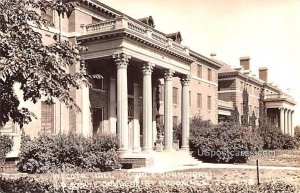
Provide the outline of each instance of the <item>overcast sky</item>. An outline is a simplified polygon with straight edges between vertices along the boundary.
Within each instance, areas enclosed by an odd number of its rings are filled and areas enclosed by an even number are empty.
[[[102,2],[136,19],[152,15],[156,26],[156,29],[165,33],[169,33],[180,31],[183,38],[182,44],[204,55],[209,56],[211,52],[216,52],[217,58],[232,66],[239,66],[239,57],[246,56],[250,56],[252,72],[258,75],[258,67],[269,67],[269,82],[271,82],[293,95],[296,101],[300,103],[300,4],[300,0],[99,0]],[[300,124],[300,104],[295,107],[294,125]]]

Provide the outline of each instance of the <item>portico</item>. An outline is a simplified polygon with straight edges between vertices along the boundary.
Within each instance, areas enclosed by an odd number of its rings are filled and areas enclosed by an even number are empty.
[[[182,150],[189,150],[188,140],[189,136],[189,95],[190,65],[193,61],[189,54],[188,48],[182,46],[166,36],[150,27],[145,24],[139,23],[128,18],[122,17],[114,20],[91,25],[87,26],[83,26],[83,35],[78,37],[78,41],[89,48],[88,52],[83,52],[82,56],[86,62],[86,66],[90,73],[95,73],[95,68],[104,77],[103,88],[108,88],[99,91],[94,89],[85,89],[85,96],[90,94],[91,109],[96,108],[95,103],[103,109],[103,113],[104,118],[107,123],[100,123],[103,129],[105,124],[109,129],[100,130],[111,133],[116,133],[119,138],[121,146],[120,151],[126,153],[149,152],[153,151],[155,142],[157,138],[156,129],[156,119],[158,112],[159,105],[156,100],[158,88],[157,87],[157,82],[162,79],[164,83],[163,113],[164,119],[164,151],[173,151],[173,78],[180,79],[182,84],[181,116],[182,128]],[[100,125],[90,118],[97,117],[85,111],[81,117],[94,123],[89,126],[97,127]],[[101,106],[101,99],[110,101]],[[95,131],[99,132],[98,128],[91,128],[86,131]],[[99,92],[97,95],[92,93]]]
[[[293,108],[295,104],[294,100],[289,96],[288,95],[280,94],[275,94],[271,95],[266,95],[265,100],[266,107],[267,109],[268,119],[269,123],[277,127],[281,128],[282,133],[294,136],[294,128],[293,121],[294,117],[293,116],[294,110]]]

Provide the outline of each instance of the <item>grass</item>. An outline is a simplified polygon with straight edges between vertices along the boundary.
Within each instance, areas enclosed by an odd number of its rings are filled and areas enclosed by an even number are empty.
[[[257,183],[257,174],[255,169],[221,169],[218,168],[214,169],[202,169],[184,170],[180,172],[196,172],[207,173],[211,174],[212,179],[213,181],[217,181],[222,183],[226,183],[230,184],[235,183],[240,183],[245,182],[243,183],[253,184]],[[264,170],[259,170],[260,182],[261,183],[273,181],[279,181],[284,182],[295,185],[299,185],[300,183],[300,171],[290,170]]]
[[[300,167],[300,149],[296,149],[294,150],[269,150],[269,154],[267,151],[263,153],[265,153],[268,155],[264,156],[251,156],[247,164],[248,165],[256,165],[256,159],[259,159],[259,165],[264,166],[271,166],[290,167]]]

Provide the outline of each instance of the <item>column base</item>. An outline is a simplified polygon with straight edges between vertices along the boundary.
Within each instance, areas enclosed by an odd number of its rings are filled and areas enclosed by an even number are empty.
[[[165,146],[164,151],[169,152],[175,152],[175,149],[172,147],[166,147]]]
[[[142,152],[146,153],[150,153],[153,152],[153,149],[151,148],[142,148]]]
[[[124,154],[131,153],[131,150],[122,148],[119,148],[118,151],[120,154]]]
[[[132,153],[140,153],[141,152],[141,148],[139,147],[135,147],[137,148],[133,148]]]
[[[185,151],[189,151],[190,150],[189,146],[182,146],[180,149],[180,150]]]

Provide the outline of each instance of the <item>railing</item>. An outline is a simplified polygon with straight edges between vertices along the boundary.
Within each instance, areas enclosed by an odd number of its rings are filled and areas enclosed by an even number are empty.
[[[228,108],[229,109],[233,109],[233,102],[224,101],[222,100],[218,100],[218,106],[221,107]]]
[[[109,30],[111,30],[115,28],[116,26],[116,20],[109,20],[111,21],[107,21],[94,24],[86,25],[85,28],[85,33],[92,33],[100,31]]]
[[[104,21],[94,24],[83,25],[81,26],[83,33],[83,35],[85,35],[102,32],[106,32],[110,30],[122,29],[126,29],[135,33],[139,35],[141,35],[141,37],[148,38],[160,43],[165,44],[166,49],[167,48],[172,48],[177,51],[186,53],[187,54],[189,50],[185,47],[169,38],[168,38],[162,33],[146,25],[147,24],[140,23],[136,21],[126,17],[121,17],[111,20]]]
[[[289,95],[284,93],[279,93],[281,94],[271,94],[265,95],[265,99],[287,99],[294,100],[294,98],[293,97]]]

